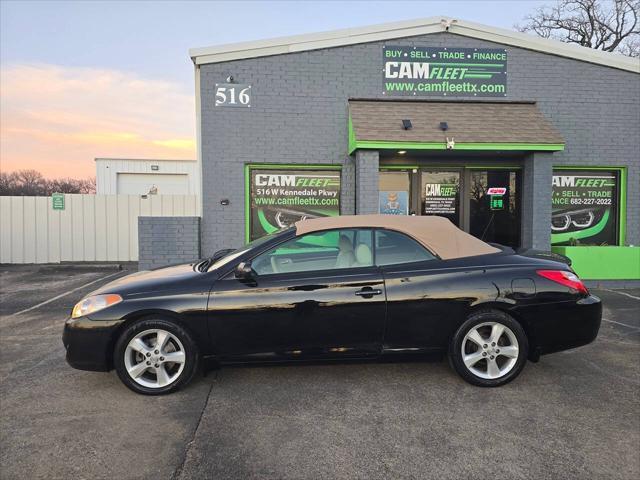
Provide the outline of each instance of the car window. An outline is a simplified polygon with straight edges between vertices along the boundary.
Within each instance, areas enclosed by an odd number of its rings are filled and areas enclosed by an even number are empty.
[[[254,240],[246,244],[242,247],[220,258],[210,266],[209,265],[208,270],[214,270],[223,266],[229,263],[250,250],[255,248],[268,241],[272,240],[276,236],[283,234],[286,234],[290,228],[282,229],[270,234]]]
[[[265,275],[281,273],[289,273],[373,266],[372,241],[372,231],[367,229],[343,229],[310,233],[290,240],[269,251],[258,256],[252,260],[252,268],[259,275]]]
[[[416,241],[408,236],[398,232],[387,230],[376,230],[375,235],[376,249],[376,264],[379,266],[399,264],[431,260],[437,258]]]

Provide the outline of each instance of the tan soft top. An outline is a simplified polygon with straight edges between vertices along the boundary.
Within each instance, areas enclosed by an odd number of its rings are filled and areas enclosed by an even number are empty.
[[[323,217],[295,222],[297,236],[312,232],[338,228],[371,227],[383,228],[404,233],[410,236],[436,254],[442,259],[450,259],[496,253],[500,250],[459,229],[445,217],[431,216],[375,215],[347,215],[349,216]]]

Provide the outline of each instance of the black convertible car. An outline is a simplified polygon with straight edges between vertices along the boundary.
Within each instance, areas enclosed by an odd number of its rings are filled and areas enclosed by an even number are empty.
[[[489,245],[461,231],[445,218],[377,215],[316,218],[297,222],[293,227],[262,238],[236,250],[226,250],[200,262],[133,274],[108,284],[78,302],[65,325],[63,339],[69,364],[78,369],[106,371],[115,368],[124,385],[141,394],[163,394],[183,387],[203,364],[211,364],[384,357],[402,354],[447,354],[454,369],[467,381],[478,386],[500,386],[516,378],[528,360],[537,361],[540,355],[583,345],[596,339],[601,320],[601,300],[591,295],[569,265],[541,252],[516,253],[510,248]]]

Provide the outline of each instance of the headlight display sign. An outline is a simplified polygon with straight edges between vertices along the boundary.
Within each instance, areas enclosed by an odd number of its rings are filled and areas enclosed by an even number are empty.
[[[553,175],[551,241],[552,245],[618,245],[618,213],[619,181],[618,176],[615,172],[600,170],[586,171],[555,170]]]
[[[290,226],[300,220],[326,216],[338,216],[340,211],[340,195],[341,179],[339,171],[316,170],[274,170],[250,169],[249,228],[249,241]]]

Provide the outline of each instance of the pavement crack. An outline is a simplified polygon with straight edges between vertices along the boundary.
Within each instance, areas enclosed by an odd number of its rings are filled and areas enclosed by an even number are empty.
[[[171,480],[177,480],[181,477],[183,469],[188,457],[188,454],[195,441],[197,433],[203,417],[205,411],[208,405],[209,399],[216,379],[212,379],[210,386],[194,429],[189,440],[186,445],[185,449],[180,462],[171,476]]]

